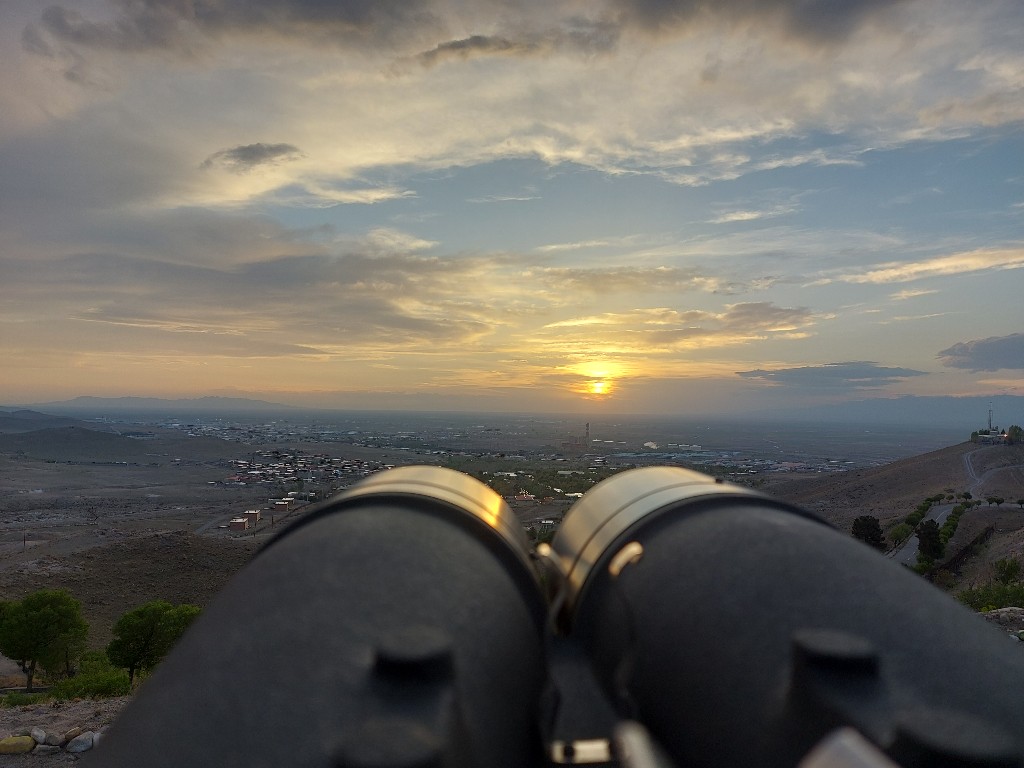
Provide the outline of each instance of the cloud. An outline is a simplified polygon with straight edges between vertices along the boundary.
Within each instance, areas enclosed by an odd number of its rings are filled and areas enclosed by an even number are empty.
[[[873,361],[854,361],[812,366],[770,369],[761,369],[736,372],[740,377],[764,382],[779,386],[790,386],[818,390],[841,390],[852,391],[878,388],[902,382],[909,378],[926,375],[925,372],[912,369],[881,366]]]
[[[817,319],[808,309],[779,307],[769,302],[729,304],[720,312],[701,310],[677,310],[669,308],[648,308],[578,317],[547,324],[537,342],[546,349],[559,351],[565,354],[633,356],[659,356],[700,349],[719,348],[773,338],[799,338]]]
[[[453,59],[460,59],[465,60],[473,57],[487,55],[522,55],[536,52],[539,47],[537,43],[514,42],[505,38],[480,35],[474,35],[468,38],[441,43],[436,48],[419,54],[416,58],[418,62],[425,66],[433,66],[446,60]]]
[[[721,224],[752,221],[774,218],[796,212],[799,208],[794,204],[788,205],[780,205],[768,209],[754,210],[750,209],[744,210],[737,210],[723,213],[711,219],[708,223],[715,224]]]
[[[295,146],[284,143],[271,144],[255,143],[254,144],[242,145],[216,152],[205,159],[201,165],[202,169],[219,166],[235,173],[245,173],[259,166],[297,159],[301,156],[300,150]]]
[[[416,251],[430,250],[439,244],[434,241],[429,241],[392,228],[377,228],[367,234],[367,242],[380,251],[386,253],[404,252],[409,253]]]
[[[779,23],[793,36],[820,44],[834,44],[846,39],[871,18],[899,4],[884,0],[852,0],[848,2],[836,2],[832,0],[805,0],[799,3],[792,0],[727,0],[716,2],[705,2],[701,0],[615,0],[612,4],[628,22],[650,31],[662,32],[681,27],[688,27],[702,21],[709,16],[732,22]]]
[[[467,202],[476,204],[510,202],[528,202],[542,199],[538,196],[522,195],[488,195],[488,196],[472,198],[468,199]]]
[[[60,41],[88,47],[128,52],[176,48],[187,51],[194,47],[193,31],[198,31],[212,39],[230,32],[282,36],[301,36],[308,39],[359,44],[379,43],[402,38],[424,28],[438,28],[438,19],[424,0],[339,0],[335,3],[316,0],[200,0],[194,2],[168,2],[164,0],[121,0],[115,3],[115,17],[109,21],[90,21],[77,11],[58,5],[48,7],[41,15],[38,27]]]
[[[1024,370],[1024,333],[1016,333],[1002,337],[995,337],[958,343],[938,353],[943,365],[947,367],[970,370],[973,372],[1007,370]]]
[[[466,296],[465,284],[478,284],[487,265],[477,261],[440,260],[380,251],[373,253],[322,254],[279,258],[216,267],[159,261],[145,261],[114,254],[81,254],[53,261],[34,260],[17,263],[18,279],[7,283],[11,294],[0,319],[26,327],[39,324],[42,332],[61,335],[50,342],[59,347],[70,345],[81,352],[106,353],[110,348],[147,354],[228,354],[227,349],[253,356],[289,353],[343,355],[372,349],[461,347],[491,332],[496,325],[494,307],[502,298],[494,293],[476,300]]]
[[[683,291],[732,292],[736,288],[721,278],[692,269],[663,266],[646,268],[624,266],[603,268],[542,267],[528,270],[525,276],[529,279],[538,279],[553,289],[560,291],[580,291],[602,295],[622,293],[679,292]]]
[[[915,262],[891,262],[875,266],[864,271],[847,273],[835,279],[824,279],[823,283],[837,281],[859,284],[884,284],[904,282],[933,277],[946,277],[982,271],[1017,269],[1024,268],[1024,248],[1012,247],[1010,248],[991,248],[962,252]]]
[[[890,299],[897,301],[902,301],[921,296],[937,294],[940,291],[933,289],[906,289],[890,294]]]

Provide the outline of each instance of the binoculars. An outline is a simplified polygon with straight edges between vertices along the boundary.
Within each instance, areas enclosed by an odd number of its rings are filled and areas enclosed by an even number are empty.
[[[556,765],[609,765],[630,768],[689,768],[693,766],[784,766],[788,768],[913,768],[928,766],[1022,766],[1024,738],[1024,649],[918,576],[799,508],[686,469],[659,466],[625,471],[597,484],[570,508],[551,544],[532,549],[521,523],[496,492],[467,475],[443,468],[411,466],[380,472],[317,506],[270,542],[211,603],[87,757],[86,765],[390,768],[543,768]]]

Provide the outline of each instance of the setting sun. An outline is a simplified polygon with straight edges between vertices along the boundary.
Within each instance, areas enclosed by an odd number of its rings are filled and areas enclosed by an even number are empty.
[[[599,399],[610,398],[616,389],[616,382],[628,373],[626,366],[620,362],[612,360],[599,360],[573,364],[564,370],[580,378],[570,385],[571,390],[590,398]]]

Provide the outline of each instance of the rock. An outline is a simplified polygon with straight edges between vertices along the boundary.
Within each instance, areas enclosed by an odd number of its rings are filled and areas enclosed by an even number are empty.
[[[36,741],[30,736],[11,736],[0,740],[0,754],[22,754],[27,753],[36,748]]]
[[[94,735],[92,731],[86,731],[72,738],[67,744],[65,748],[68,753],[78,753],[88,751],[93,747],[94,739]]]
[[[58,745],[40,744],[32,751],[32,755],[39,755],[56,754],[62,752],[62,748]]]
[[[993,610],[982,613],[983,618],[992,623],[1005,629],[1017,631],[1024,630],[1024,609],[1017,607],[1008,607]]]
[[[84,732],[81,727],[73,727],[64,733],[61,738],[60,744],[62,745],[70,741]]]
[[[43,744],[46,742],[47,734],[42,728],[36,727],[31,729],[30,736],[39,744]]]
[[[59,734],[47,733],[45,741],[43,743],[49,746],[63,746],[66,740]]]

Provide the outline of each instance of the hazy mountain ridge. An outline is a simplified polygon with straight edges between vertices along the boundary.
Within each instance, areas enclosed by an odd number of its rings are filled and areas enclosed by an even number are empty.
[[[96,414],[130,412],[161,412],[178,415],[193,413],[208,415],[220,412],[284,411],[293,410],[293,406],[250,398],[211,396],[192,398],[169,399],[148,397],[103,397],[81,396],[71,400],[31,404],[24,407],[59,412],[92,413]]]
[[[823,420],[835,422],[882,423],[894,425],[947,424],[964,428],[968,432],[987,426],[988,410],[993,411],[993,424],[1005,428],[1013,424],[1024,425],[1024,396],[1000,395],[987,397],[977,396],[923,396],[905,395],[895,398],[875,398],[808,407],[795,410],[778,409],[771,412],[771,419],[792,419],[798,421],[814,421]]]
[[[898,460],[880,467],[853,470],[810,478],[781,479],[766,488],[769,494],[811,510],[841,528],[848,529],[853,519],[861,515],[875,515],[883,524],[909,513],[926,497],[950,488],[959,493],[966,489],[968,479],[964,466],[964,454],[978,447],[966,442],[913,457]]]
[[[994,424],[1005,428],[1013,424],[1024,424],[1024,396],[1007,395],[981,396],[923,396],[906,395],[893,398],[873,398],[821,405],[808,405],[799,409],[739,410],[725,414],[702,414],[708,417],[744,418],[754,421],[773,420],[791,420],[799,422],[842,422],[897,426],[930,425],[950,425],[968,432],[986,426],[989,409],[993,411]],[[29,404],[19,407],[82,415],[91,414],[160,413],[171,416],[210,415],[219,412],[228,413],[365,412],[360,408],[330,407],[299,407],[255,398],[214,396],[172,399],[149,397],[104,397],[82,396],[71,400]]]

